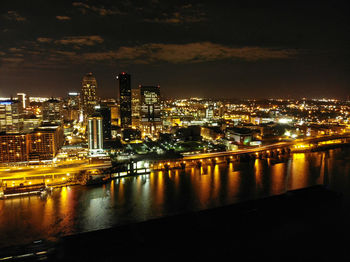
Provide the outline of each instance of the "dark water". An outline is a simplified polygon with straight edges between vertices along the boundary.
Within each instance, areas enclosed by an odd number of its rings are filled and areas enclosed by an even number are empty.
[[[57,240],[60,236],[111,227],[117,225],[134,222],[190,211],[200,210],[283,193],[288,190],[302,188],[326,182],[330,188],[344,193],[345,203],[350,203],[350,148],[343,148],[325,152],[294,154],[276,161],[270,160],[256,160],[248,162],[217,165],[215,167],[207,166],[200,168],[189,168],[184,171],[180,170],[174,170],[170,172],[157,172],[141,176],[124,178],[112,181],[106,185],[91,187],[78,186],[56,189],[46,198],[34,196],[4,200],[0,200],[0,247],[18,244],[24,244],[39,239]]]

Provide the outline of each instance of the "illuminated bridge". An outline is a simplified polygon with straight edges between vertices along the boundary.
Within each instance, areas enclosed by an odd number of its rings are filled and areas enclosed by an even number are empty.
[[[274,144],[246,149],[231,151],[208,153],[204,153],[187,156],[178,159],[155,161],[151,162],[150,166],[152,170],[166,170],[176,168],[184,168],[187,166],[195,166],[199,167],[203,165],[214,165],[218,163],[228,163],[236,161],[252,159],[273,158],[280,156],[287,155],[293,152],[302,152],[309,151],[324,146],[346,144],[350,144],[350,134],[345,134],[341,135],[337,134],[337,135],[322,136],[283,142],[279,142]]]

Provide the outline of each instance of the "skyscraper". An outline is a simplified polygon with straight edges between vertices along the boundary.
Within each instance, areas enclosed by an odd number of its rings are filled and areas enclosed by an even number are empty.
[[[96,97],[97,82],[95,78],[92,73],[88,73],[88,74],[84,76],[82,81],[81,100],[82,108],[84,116],[84,120],[86,117],[90,115],[94,112],[94,108],[97,104],[97,95]]]
[[[103,134],[103,139],[106,140],[110,140],[111,138],[111,109],[106,105],[100,105],[95,107],[95,111],[98,113],[102,116]]]
[[[130,75],[124,72],[122,72],[122,73],[118,75],[119,83],[120,108],[120,112],[121,126],[124,128],[131,127],[132,123],[132,119],[131,100],[131,82]]]
[[[18,101],[20,101],[22,104],[23,109],[25,109],[28,105],[28,99],[25,93],[17,93]]]
[[[81,98],[79,93],[75,92],[69,92],[68,95],[65,105],[66,105],[66,119],[71,121],[74,120],[78,120],[81,112],[81,105],[80,100]]]
[[[161,117],[160,112],[160,86],[144,86],[140,85],[141,101],[141,109],[140,113],[142,130],[144,135],[154,137],[161,131],[162,127]]]
[[[103,120],[101,116],[95,114],[92,116],[88,117],[88,146],[90,154],[97,154],[103,151],[103,126],[102,122]]]
[[[136,88],[138,89],[132,89],[132,102],[131,100],[132,106],[132,127],[135,128],[139,127],[140,123],[140,115],[141,99],[140,88]]]
[[[43,116],[43,122],[46,123],[53,123],[60,124],[62,120],[62,104],[59,100],[51,98],[43,103],[43,108],[42,112]]]
[[[8,100],[6,101],[1,101],[0,104],[0,132],[13,133],[18,133],[22,132],[23,128],[23,106],[21,102],[17,100]]]

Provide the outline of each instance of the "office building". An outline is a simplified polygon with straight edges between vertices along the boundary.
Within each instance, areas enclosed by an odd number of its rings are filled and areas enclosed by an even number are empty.
[[[140,85],[141,105],[140,115],[141,121],[141,129],[144,136],[155,137],[162,129],[161,115],[160,100],[160,86],[144,86]]]
[[[26,115],[24,116],[23,125],[23,133],[30,133],[32,132],[38,127],[42,124],[42,120],[41,118],[36,116],[33,114],[31,115]]]
[[[27,135],[28,143],[28,151],[29,155],[28,157],[30,161],[34,161],[51,160],[56,156],[59,150],[64,144],[64,134],[63,127],[59,125],[48,125],[44,126],[40,126],[31,133]]]
[[[28,161],[28,154],[27,137],[26,135],[14,134],[9,134],[4,133],[0,134],[0,163],[21,162]]]
[[[29,101],[28,98],[25,93],[17,93],[17,97],[18,101],[22,104],[22,108],[25,109],[27,109],[25,108],[29,105]]]
[[[0,163],[22,162],[29,161],[33,161],[52,160],[57,154],[59,150],[63,145],[64,142],[63,129],[61,126],[43,126],[35,129],[32,133],[26,134],[12,134],[0,133]]]
[[[205,115],[206,119],[213,119],[214,115],[214,107],[211,105],[206,108],[206,112]]]
[[[119,126],[120,124],[120,109],[119,105],[115,104],[111,104],[107,106],[111,107],[110,108],[111,112],[111,125],[114,126]]]
[[[99,114],[100,114],[102,118],[103,134],[103,139],[105,140],[109,140],[112,138],[111,135],[111,109],[106,105],[100,105],[95,107],[95,111]]]
[[[132,123],[132,119],[131,100],[131,79],[130,75],[124,72],[122,72],[122,73],[118,75],[119,84],[120,112],[120,118],[121,126],[122,128],[126,128],[131,127]]]
[[[62,113],[62,105],[61,101],[51,98],[43,103],[42,110],[43,123],[53,123],[60,124],[62,121],[63,116]]]
[[[78,121],[81,113],[80,93],[76,92],[69,92],[68,95],[66,102],[66,119],[70,121],[76,120],[77,121]]]
[[[97,87],[97,82],[95,78],[92,73],[88,73],[88,74],[84,76],[82,81],[81,100],[81,104],[83,112],[84,118],[85,120],[89,116],[94,113],[94,108],[97,104],[97,97],[96,93]]]
[[[140,119],[141,101],[141,97],[140,88],[136,89],[132,89],[131,91],[132,97],[131,95],[132,113],[132,127],[135,128],[139,128],[140,126]]]
[[[73,108],[79,109],[80,107],[80,93],[76,92],[70,92],[68,93],[67,102],[67,106]]]
[[[23,105],[20,101],[16,100],[7,100],[3,101],[0,101],[0,132],[13,133],[18,133],[22,132],[23,128]]]
[[[102,117],[99,115],[95,114],[92,116],[88,117],[88,143],[89,153],[92,155],[97,154],[103,152],[103,125],[102,121],[103,121]]]

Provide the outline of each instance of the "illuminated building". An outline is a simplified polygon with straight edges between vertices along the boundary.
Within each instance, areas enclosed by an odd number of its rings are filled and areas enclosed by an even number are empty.
[[[153,137],[157,135],[162,129],[162,125],[160,111],[161,111],[160,106],[160,86],[144,86],[140,85],[141,103],[141,108],[140,112],[141,122],[141,128],[145,136],[149,136]]]
[[[29,102],[37,102],[41,103],[46,101],[50,99],[49,98],[43,97],[28,97]]]
[[[89,153],[92,155],[97,154],[103,152],[103,124],[102,122],[103,120],[101,116],[93,115],[95,116],[88,117],[88,143]]]
[[[118,126],[120,121],[120,109],[118,105],[114,104],[115,105],[109,105],[111,112],[111,125],[114,126]]]
[[[45,123],[55,123],[60,124],[62,120],[62,103],[58,100],[51,98],[43,103],[42,111],[43,121]]]
[[[8,100],[6,101],[1,101],[0,104],[0,132],[13,133],[18,133],[22,132],[23,128],[23,107],[21,102],[16,100]]]
[[[201,135],[204,139],[211,140],[216,140],[224,137],[224,135],[220,128],[221,127],[214,126],[216,127],[208,126],[202,126],[201,129]]]
[[[97,95],[96,97],[97,82],[95,78],[92,73],[88,73],[88,74],[84,76],[82,82],[81,99],[81,103],[84,116],[84,120],[86,117],[90,115],[94,112],[94,108],[97,104]]]
[[[132,123],[132,119],[131,100],[131,80],[130,75],[124,72],[122,72],[122,73],[118,75],[119,83],[119,87],[120,107],[120,117],[121,127],[125,128],[130,127],[131,127]]]
[[[58,125],[52,125],[48,126],[42,126],[37,128],[34,132],[27,135],[28,143],[29,160],[34,161],[48,160],[52,160],[56,155],[61,147],[63,146],[64,142],[63,128]]]
[[[55,157],[59,150],[62,146],[64,142],[63,131],[62,127],[58,126],[45,126],[37,128],[34,132],[27,134],[6,134],[4,133],[0,134],[0,163],[19,162],[32,161],[51,160]]]
[[[139,88],[137,89],[133,89],[131,90],[132,96],[131,95],[132,113],[132,127],[135,128],[139,127],[140,123],[140,103],[141,97],[140,90]]]
[[[70,107],[79,109],[80,105],[80,93],[76,92],[69,92],[68,94],[67,105]]]
[[[23,127],[23,133],[30,133],[32,132],[38,127],[42,124],[42,119],[33,115],[26,115],[24,116]]]
[[[68,96],[66,103],[67,108],[66,109],[66,119],[71,121],[74,120],[78,120],[80,115],[81,106],[80,101],[80,94],[76,92],[70,92],[69,91]]]
[[[206,114],[205,114],[207,119],[212,119],[214,116],[214,110],[213,106],[208,106],[210,107],[206,108]]]
[[[95,111],[101,115],[102,116],[103,134],[103,139],[106,140],[110,140],[111,138],[111,110],[108,106],[104,105],[100,105],[95,107]]]
[[[27,107],[28,103],[28,98],[27,98],[25,93],[17,93],[18,101],[20,101],[22,105],[22,108],[25,109]]]
[[[19,162],[23,162],[28,160],[28,154],[27,137],[26,135],[14,134],[8,134],[2,133],[4,134],[0,134],[0,163]]]
[[[252,132],[250,129],[246,128],[227,128],[225,134],[227,138],[227,139],[232,140],[238,143],[239,144],[248,145],[252,140]]]

